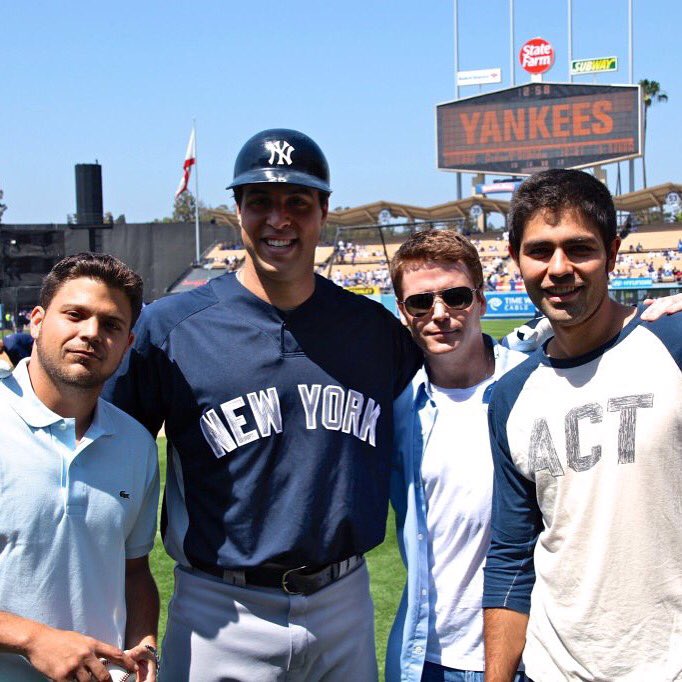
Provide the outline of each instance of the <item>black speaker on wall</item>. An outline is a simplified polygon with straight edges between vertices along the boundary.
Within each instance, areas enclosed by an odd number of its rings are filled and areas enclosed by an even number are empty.
[[[103,225],[102,177],[100,164],[76,164],[75,168],[76,186],[76,222],[80,225]]]

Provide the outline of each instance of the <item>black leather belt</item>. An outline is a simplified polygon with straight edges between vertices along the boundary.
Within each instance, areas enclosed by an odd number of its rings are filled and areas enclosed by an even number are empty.
[[[242,587],[265,587],[278,588],[291,595],[310,595],[353,572],[364,563],[364,556],[356,555],[345,560],[320,567],[311,567],[303,566],[296,568],[291,568],[276,564],[265,564],[257,567],[240,570],[229,570],[214,566],[199,564],[192,567],[197,571],[208,574],[230,584]]]

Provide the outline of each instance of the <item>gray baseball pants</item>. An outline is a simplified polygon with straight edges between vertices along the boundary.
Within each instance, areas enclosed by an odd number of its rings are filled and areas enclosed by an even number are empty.
[[[376,682],[377,676],[374,636],[373,606],[369,592],[369,574],[364,564],[350,574],[309,596],[287,594],[279,589],[234,586],[202,573],[176,566],[174,595],[170,600],[159,682]]]

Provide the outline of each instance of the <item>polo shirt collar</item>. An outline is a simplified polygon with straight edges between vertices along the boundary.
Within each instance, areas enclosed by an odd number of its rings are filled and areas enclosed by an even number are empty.
[[[37,397],[33,389],[28,371],[29,358],[20,361],[15,368],[11,376],[5,380],[5,384],[10,391],[10,404],[17,413],[31,428],[43,428],[63,420],[64,418],[51,410]],[[100,397],[96,406],[93,420],[85,435],[92,441],[101,436],[114,434],[113,424],[108,413],[108,404]]]
[[[110,414],[110,404],[100,397],[97,402],[95,409],[93,420],[86,434],[92,441],[101,436],[108,436],[116,434]]]

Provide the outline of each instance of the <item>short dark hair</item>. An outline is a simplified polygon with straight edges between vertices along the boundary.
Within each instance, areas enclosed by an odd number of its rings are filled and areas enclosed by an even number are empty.
[[[600,233],[604,244],[607,249],[617,236],[617,223],[616,212],[612,197],[606,185],[587,172],[565,169],[551,169],[534,174],[520,186],[512,199],[508,220],[509,232],[509,243],[513,254],[518,254],[525,226],[539,210],[545,213],[548,220],[560,220],[562,213],[572,210],[577,211],[583,218],[596,226]]]
[[[40,294],[40,305],[43,309],[47,309],[60,287],[67,281],[84,277],[101,281],[109,287],[119,289],[126,295],[131,307],[131,327],[135,324],[141,311],[143,295],[143,282],[139,275],[120,260],[108,254],[82,252],[65,258],[58,262],[44,278]]]
[[[476,248],[467,238],[452,230],[438,230],[430,229],[413,233],[400,247],[391,260],[389,268],[395,292],[398,297],[402,299],[402,280],[404,272],[409,266],[426,262],[447,263],[461,262],[467,266],[476,288],[480,288],[483,284],[483,275],[481,262]]]
[[[317,192],[321,208],[325,208],[328,204],[330,193],[325,191],[313,188],[308,188]],[[241,185],[233,188],[235,202],[241,209],[241,204],[243,197],[244,189],[245,185]],[[267,183],[255,183],[258,184],[269,184]]]

